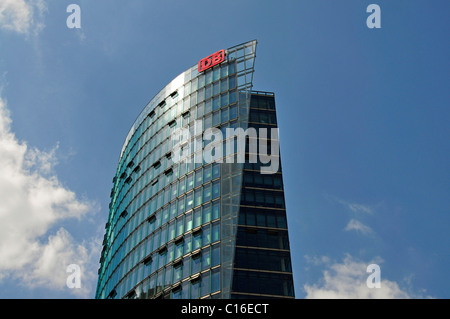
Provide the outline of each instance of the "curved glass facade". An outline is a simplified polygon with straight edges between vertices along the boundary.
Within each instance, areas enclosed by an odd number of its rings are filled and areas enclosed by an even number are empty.
[[[178,76],[154,97],[143,110],[133,125],[123,145],[117,170],[113,180],[110,209],[101,255],[96,298],[225,298],[246,296],[233,288],[233,276],[244,276],[242,272],[236,273],[234,262],[238,233],[243,226],[238,221],[246,190],[244,186],[245,169],[243,164],[207,163],[203,161],[202,150],[206,145],[201,132],[196,132],[196,126],[200,122],[203,128],[217,128],[223,131],[227,128],[247,127],[251,113],[252,83],[256,45],[256,41],[252,41],[226,50],[226,58],[224,62],[199,74],[197,64]],[[192,142],[198,152],[193,152],[181,161],[173,161],[173,152],[176,142],[173,138],[174,132],[183,128],[192,133]],[[288,246],[279,249],[274,247],[272,253],[281,258],[288,267],[282,268],[292,277]],[[293,292],[285,290],[273,295],[293,297]],[[277,220],[277,214],[267,213]],[[287,226],[281,222],[287,236]]]

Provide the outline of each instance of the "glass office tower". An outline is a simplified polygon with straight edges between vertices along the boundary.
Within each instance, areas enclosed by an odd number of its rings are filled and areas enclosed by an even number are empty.
[[[261,168],[266,164],[251,161],[229,163],[225,161],[205,162],[203,152],[208,143],[203,134],[204,130],[212,127],[224,132],[229,128],[277,128],[274,93],[252,91],[256,41],[251,41],[223,51],[223,61],[204,70],[196,65],[183,72],[156,95],[143,110],[132,127],[123,146],[111,193],[110,210],[101,254],[96,298],[164,298],[171,299],[222,298],[294,298],[294,293],[281,165],[274,174],[261,174]],[[173,137],[181,128],[189,132],[190,153],[185,151],[182,159],[174,160],[174,147],[180,144]],[[253,154],[246,143],[246,159]],[[266,137],[256,137],[269,141],[273,138],[270,134]]]

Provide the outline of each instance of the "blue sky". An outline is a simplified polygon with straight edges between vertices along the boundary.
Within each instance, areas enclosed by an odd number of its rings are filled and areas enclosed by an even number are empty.
[[[109,195],[121,147],[132,124],[146,103],[172,79],[202,58],[218,50],[254,39],[258,40],[254,89],[275,92],[276,98],[296,298],[339,297],[448,298],[450,253],[449,223],[449,147],[450,55],[448,14],[450,6],[448,0],[420,1],[352,0],[280,1],[232,0],[228,1],[60,0],[0,0],[0,233],[0,298],[90,298],[94,296],[100,247],[108,212]],[[82,289],[67,289],[65,266],[75,262],[83,266]],[[382,289],[368,289],[365,284],[367,266],[372,263],[380,264]],[[67,6],[73,3],[81,6],[81,29],[66,28]],[[381,7],[381,29],[368,29],[366,7],[374,2]]]

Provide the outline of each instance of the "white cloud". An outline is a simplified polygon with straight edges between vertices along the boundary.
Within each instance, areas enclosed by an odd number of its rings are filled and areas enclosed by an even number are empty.
[[[327,264],[327,268],[323,272],[323,278],[317,283],[309,285],[305,283],[304,288],[307,299],[398,299],[421,298],[424,297],[409,293],[401,289],[397,283],[383,278],[383,267],[381,267],[381,288],[371,288],[367,287],[366,281],[370,273],[367,273],[367,266],[374,263],[379,265],[383,261],[379,258],[367,263],[356,259],[347,254],[342,263]],[[322,258],[319,260],[327,260]]]
[[[312,264],[312,265],[316,266],[324,264],[328,264],[330,262],[330,258],[326,256],[316,257],[318,256],[310,256],[306,255],[304,256],[308,264]]]
[[[356,203],[352,203],[339,199],[338,198],[338,202],[350,210],[355,213],[360,213],[371,214],[373,213],[373,209],[370,206]]]
[[[0,28],[7,30],[14,31],[21,34],[38,34],[45,26],[43,20],[43,15],[47,10],[47,6],[45,0],[0,0]]]
[[[96,210],[95,204],[78,199],[75,193],[63,186],[56,176],[52,173],[53,167],[57,161],[55,154],[56,148],[49,152],[44,152],[34,148],[30,149],[26,143],[18,141],[10,129],[11,121],[6,104],[0,97],[0,257],[0,281],[6,277],[14,278],[20,283],[31,288],[39,286],[54,289],[68,289],[65,284],[67,276],[66,267],[72,263],[80,265],[85,271],[82,275],[86,280],[83,289],[72,289],[73,293],[86,297],[89,294],[96,276],[95,270],[88,266],[93,263],[92,259],[97,257],[99,244],[94,238],[78,244],[65,228],[60,227],[61,223],[71,219],[79,220]]]
[[[355,219],[351,219],[344,230],[349,231],[354,230],[363,234],[366,235],[373,233],[373,230],[369,227],[365,225],[359,221]]]

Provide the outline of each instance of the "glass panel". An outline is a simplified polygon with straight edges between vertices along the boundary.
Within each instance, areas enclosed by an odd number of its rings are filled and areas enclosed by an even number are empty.
[[[213,115],[212,126],[215,127],[220,124],[220,111],[216,111],[218,112],[214,112]]]
[[[185,215],[185,232],[187,232],[191,230],[192,228],[192,212],[190,212]]]
[[[193,227],[195,228],[199,226],[201,226],[202,222],[202,212],[201,208],[198,208],[194,210],[194,225]],[[201,192],[200,193],[201,195]]]
[[[220,290],[220,269],[213,269],[211,273],[211,291],[212,293]]]
[[[216,67],[215,69],[214,67],[213,74],[213,81],[217,81],[220,77],[220,68]]]
[[[203,201],[206,202],[210,200],[211,200],[212,196],[211,183],[204,185],[203,190]]]
[[[213,183],[212,191],[213,195],[213,199],[218,198],[220,195],[220,182],[218,181],[214,182]]]
[[[195,190],[195,202],[194,207],[196,207],[202,204],[202,188],[200,188]]]
[[[176,259],[184,255],[183,253],[184,247],[183,243],[179,243],[181,244],[175,246],[175,259]]]
[[[212,220],[214,220],[220,217],[220,205],[219,201],[215,201],[212,206]]]
[[[197,233],[194,237],[193,235],[193,251],[195,251],[195,250],[200,248],[202,245],[202,232]]]
[[[191,288],[191,299],[196,299],[200,298],[200,280],[196,281],[197,282],[192,283]]]
[[[221,68],[221,76],[222,78],[227,76],[228,74],[228,65],[223,65]]]
[[[184,243],[184,254],[190,253],[192,249],[192,238],[191,234],[189,234],[185,236]]]
[[[182,283],[181,296],[182,299],[189,299],[189,290],[190,286],[189,281],[186,281]]]
[[[203,207],[202,211],[203,219],[203,224],[207,223],[211,221],[211,215],[212,217],[211,210],[211,206],[212,205],[208,204],[204,206]]]
[[[220,93],[221,89],[220,91],[220,82],[218,81],[214,83],[213,86],[213,93],[212,95],[214,96]]]
[[[198,81],[198,87],[200,88],[204,86],[205,84],[205,76],[206,75],[202,74],[200,76],[199,74]]]
[[[205,74],[206,78],[206,82],[205,84],[207,85],[211,83],[212,81],[212,74],[211,70],[207,71]]]
[[[186,188],[186,192],[190,191],[193,188],[194,184],[194,180],[193,180],[194,178],[193,173],[190,173],[187,177],[186,182],[187,180],[186,184],[187,184]]]
[[[207,272],[202,274],[201,285],[201,289],[200,287],[202,297],[209,294],[210,292],[210,272]]]
[[[230,106],[229,111],[229,119],[232,120],[236,118],[237,118],[237,107],[235,103],[234,105]]]
[[[220,240],[220,223],[218,222],[214,222],[212,226],[212,242],[215,242]]]
[[[233,62],[229,64],[229,70],[228,68],[229,74],[232,74],[236,72],[236,64]]]
[[[205,183],[210,181],[212,176],[211,167],[211,165],[210,165],[203,167],[203,182]]]
[[[202,103],[198,105],[197,110],[197,119],[199,119],[203,116],[204,112],[204,103]]]
[[[172,266],[170,266],[166,268],[165,279],[165,287],[167,287],[171,285],[172,283]]]
[[[213,86],[210,85],[206,86],[205,91],[205,100],[211,98],[212,96],[212,87]]]
[[[178,209],[179,209],[178,213],[181,214],[184,212],[185,212],[185,196],[182,196],[178,201]]]
[[[172,219],[176,217],[177,213],[177,201],[175,201],[171,204],[170,209],[170,219]]]
[[[212,110],[212,100],[210,99],[206,101],[205,104],[205,109],[204,113],[207,114],[211,112]],[[205,124],[205,128],[209,128],[206,126]]]
[[[221,95],[221,107],[227,106],[229,103],[229,98],[228,93],[225,93]]]
[[[230,91],[229,94],[229,104],[232,104],[236,102],[237,100],[236,90],[232,90],[234,91]]]
[[[202,260],[200,255],[195,258],[192,259],[192,265],[191,274],[193,275],[201,271],[201,260]]]
[[[220,165],[218,163],[214,163],[216,164],[213,164],[212,171],[212,178],[215,179],[219,177],[220,177]]]
[[[223,110],[222,108],[221,115],[221,123],[224,123],[228,121],[229,119],[229,117],[228,108],[224,108]]]
[[[179,187],[179,193],[180,195],[185,193],[186,191],[185,179],[184,177],[180,179],[178,187]]]
[[[205,117],[204,125],[204,129],[207,129],[212,127],[212,114],[210,114]]]
[[[202,245],[205,246],[210,244],[211,242],[211,229],[210,225],[206,225],[202,227],[203,237],[203,241]]]
[[[177,226],[176,235],[178,238],[178,236],[183,234],[184,232],[184,216],[181,216],[181,217],[177,219]]]
[[[217,96],[213,98],[213,111],[215,111],[219,109],[220,107],[220,96]]]
[[[211,259],[210,248],[208,247],[202,250],[202,270],[203,270],[207,269],[211,267]]]
[[[183,280],[191,275],[190,268],[190,257],[187,257],[183,259],[183,276],[182,274]]]

